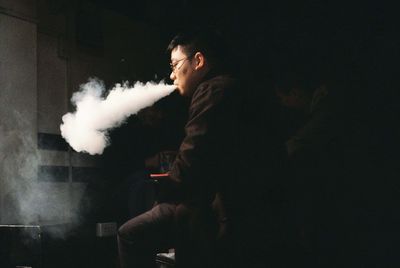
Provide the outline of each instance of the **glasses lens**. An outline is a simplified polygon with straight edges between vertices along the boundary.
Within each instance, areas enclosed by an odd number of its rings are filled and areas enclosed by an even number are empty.
[[[170,65],[171,69],[174,73],[177,70],[183,65],[184,61],[188,59],[188,57],[181,59],[176,61],[172,63],[171,61]],[[179,62],[183,62],[180,65],[179,64]],[[179,65],[179,67],[177,66]]]

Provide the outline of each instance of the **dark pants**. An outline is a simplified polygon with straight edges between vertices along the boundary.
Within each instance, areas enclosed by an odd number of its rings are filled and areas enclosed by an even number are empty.
[[[213,267],[214,263],[216,239],[218,230],[216,218],[211,207],[203,208],[194,207],[189,205],[181,204],[162,203],[155,206],[150,210],[130,220],[121,226],[118,232],[118,241],[120,261],[122,268],[142,268],[155,267],[155,255],[170,248],[175,248],[176,256],[176,267]]]

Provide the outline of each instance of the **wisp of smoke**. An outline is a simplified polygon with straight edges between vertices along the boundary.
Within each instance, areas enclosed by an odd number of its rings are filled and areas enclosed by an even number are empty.
[[[76,108],[76,112],[65,114],[62,118],[63,123],[60,126],[61,134],[74,150],[78,152],[86,152],[92,155],[97,154],[102,154],[106,146],[109,145],[108,132],[112,128],[120,126],[129,116],[137,113],[142,109],[152,105],[157,101],[173,92],[176,87],[165,83],[148,82],[146,83],[136,82],[131,88],[128,83],[122,84],[116,84],[109,92],[107,96],[103,97],[105,90],[105,85],[101,80],[94,78],[87,83],[80,86],[80,91],[73,94],[71,101]]]

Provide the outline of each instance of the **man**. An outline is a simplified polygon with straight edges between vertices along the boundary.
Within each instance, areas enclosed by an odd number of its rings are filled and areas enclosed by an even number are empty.
[[[294,135],[287,140],[286,146],[289,156],[293,157],[298,153],[302,152],[306,153],[314,149],[321,150],[321,146],[327,146],[337,135],[340,130],[337,119],[338,119],[340,108],[335,101],[336,96],[334,96],[335,92],[324,83],[316,78],[310,77],[306,74],[289,74],[286,78],[287,80],[277,84],[276,88],[276,92],[283,106],[291,109],[299,114],[298,118],[302,118],[304,122],[303,126],[298,129]]]
[[[298,236],[294,242],[302,246],[295,251],[304,262],[302,265],[309,267],[332,267],[350,265],[348,246],[351,239],[350,228],[345,229],[346,224],[352,223],[350,201],[354,193],[352,185],[354,181],[346,180],[346,176],[349,172],[346,162],[346,150],[350,151],[346,141],[349,137],[345,131],[348,127],[345,115],[344,102],[340,97],[338,90],[344,87],[337,83],[324,81],[320,75],[304,67],[286,74],[280,73],[284,77],[276,84],[276,92],[282,104],[296,112],[301,122],[289,137],[286,142],[287,155],[292,169],[291,176],[292,200],[295,207],[292,216],[296,226]]]
[[[228,179],[233,186],[239,166],[237,162],[238,157],[237,134],[238,102],[236,81],[228,75],[225,66],[227,62],[227,48],[221,38],[214,33],[202,31],[177,35],[171,42],[167,50],[171,53],[171,64],[172,71],[170,76],[181,95],[190,98],[189,114],[184,137],[175,160],[167,177],[159,180],[160,187],[167,193],[159,203],[149,211],[130,220],[120,227],[118,234],[119,253],[122,267],[154,267],[156,253],[169,248],[175,248],[176,256],[176,266],[181,267],[212,267],[216,265],[215,256],[218,247],[217,240],[218,236],[228,220],[227,212],[230,208],[230,200],[234,199],[229,194]],[[217,199],[219,209],[217,215],[211,204]]]

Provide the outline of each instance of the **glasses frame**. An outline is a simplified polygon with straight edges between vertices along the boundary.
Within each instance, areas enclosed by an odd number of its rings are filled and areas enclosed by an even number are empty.
[[[169,63],[172,72],[174,73],[180,69],[183,65],[186,60],[190,60],[193,56],[194,55],[190,55],[186,57],[175,61],[170,63],[170,65]],[[179,62],[183,62],[180,64],[179,66]]]

